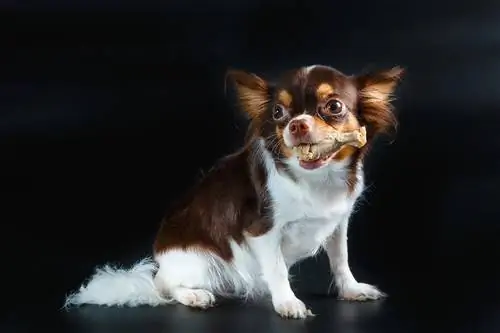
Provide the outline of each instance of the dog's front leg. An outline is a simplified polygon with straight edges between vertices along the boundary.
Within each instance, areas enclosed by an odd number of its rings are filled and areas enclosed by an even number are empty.
[[[257,237],[249,237],[248,243],[260,267],[262,277],[268,288],[271,295],[273,305],[276,312],[282,317],[300,319],[313,315],[301,300],[297,298],[291,288],[289,280],[288,271],[281,248],[281,236],[279,231],[271,230],[267,233]]]
[[[340,299],[360,301],[369,300],[374,300],[387,296],[376,287],[369,284],[358,282],[353,275],[349,266],[348,257],[348,250],[347,235],[349,218],[346,218],[337,228],[333,234],[328,240],[325,247],[329,259],[331,271],[333,274]]]

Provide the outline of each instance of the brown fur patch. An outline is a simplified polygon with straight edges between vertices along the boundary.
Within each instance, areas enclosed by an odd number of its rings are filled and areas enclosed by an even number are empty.
[[[267,193],[265,185],[267,175],[264,168],[253,159],[249,146],[243,150],[221,160],[184,199],[178,203],[164,219],[162,223],[154,244],[154,253],[158,254],[173,248],[200,248],[208,250],[218,255],[225,260],[231,260],[233,255],[228,241],[233,238],[237,243],[242,243],[245,229],[256,235],[266,232],[272,224],[266,220],[268,207],[267,202]]]
[[[323,101],[330,97],[334,94],[335,90],[330,84],[326,83],[322,83],[317,87],[316,92],[317,98],[319,101]]]
[[[345,146],[341,148],[333,158],[334,161],[342,161],[353,156],[356,153],[358,149],[352,146]]]
[[[287,90],[283,89],[284,90],[280,90],[278,94],[278,102],[284,106],[286,108],[290,108],[292,104],[293,100],[292,96]]]
[[[245,230],[245,232],[254,237],[257,237],[266,233],[272,228],[272,221],[267,218],[261,218],[252,222]]]
[[[340,128],[341,133],[342,132],[350,132],[356,130],[358,130],[361,126],[357,118],[352,112],[348,112],[345,117]]]

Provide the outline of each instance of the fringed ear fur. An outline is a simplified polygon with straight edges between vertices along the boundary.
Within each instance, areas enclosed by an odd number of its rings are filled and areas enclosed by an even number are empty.
[[[268,83],[265,80],[254,74],[245,72],[240,70],[229,70],[226,74],[226,82],[228,78],[235,84],[237,98],[240,105],[244,112],[252,119],[258,118],[265,112],[267,105],[271,99]]]
[[[393,108],[392,104],[393,98],[393,94],[398,84],[404,73],[404,69],[400,67],[394,67],[394,68],[361,75],[356,78],[359,91],[359,103],[360,117],[366,124],[368,128],[368,135],[372,137],[378,134],[385,133],[392,129],[396,129],[397,125],[397,120],[393,112]]]

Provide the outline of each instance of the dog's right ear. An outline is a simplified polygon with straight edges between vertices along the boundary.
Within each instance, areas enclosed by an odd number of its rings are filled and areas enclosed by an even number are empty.
[[[252,119],[260,117],[266,110],[268,105],[271,101],[271,96],[269,86],[265,80],[254,74],[239,70],[230,69],[226,73],[226,84],[228,79],[235,84],[237,99],[244,112]]]

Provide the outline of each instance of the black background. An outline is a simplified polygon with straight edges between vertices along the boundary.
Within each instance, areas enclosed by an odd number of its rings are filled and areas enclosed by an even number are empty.
[[[35,4],[5,0],[1,3],[0,102],[0,163],[2,275],[3,332],[18,332],[24,329],[66,330],[73,332],[197,332],[245,330],[259,332],[391,332],[432,331],[495,332],[499,331],[500,231],[498,220],[499,148],[500,58],[500,4],[481,0],[453,4],[426,0],[410,2],[396,1],[323,2],[315,1],[156,1],[39,1]],[[58,312],[66,293],[78,287],[96,265],[111,262],[127,265],[150,253],[154,235],[167,204],[201,175],[216,159],[241,145],[246,123],[224,93],[224,71],[231,66],[270,76],[281,70],[314,63],[328,64],[348,73],[397,65],[407,67],[407,74],[397,94],[400,125],[395,141],[380,140],[367,161],[367,194],[361,210],[354,216],[350,233],[350,258],[357,278],[378,285],[392,296],[383,303],[354,304],[338,302],[326,296],[330,279],[324,257],[308,261],[296,269],[296,288],[302,297],[319,316],[306,323],[280,320],[267,305],[225,305],[202,314],[177,306],[152,309],[99,309],[88,307],[68,313]],[[176,160],[167,157],[169,150],[176,149]]]

